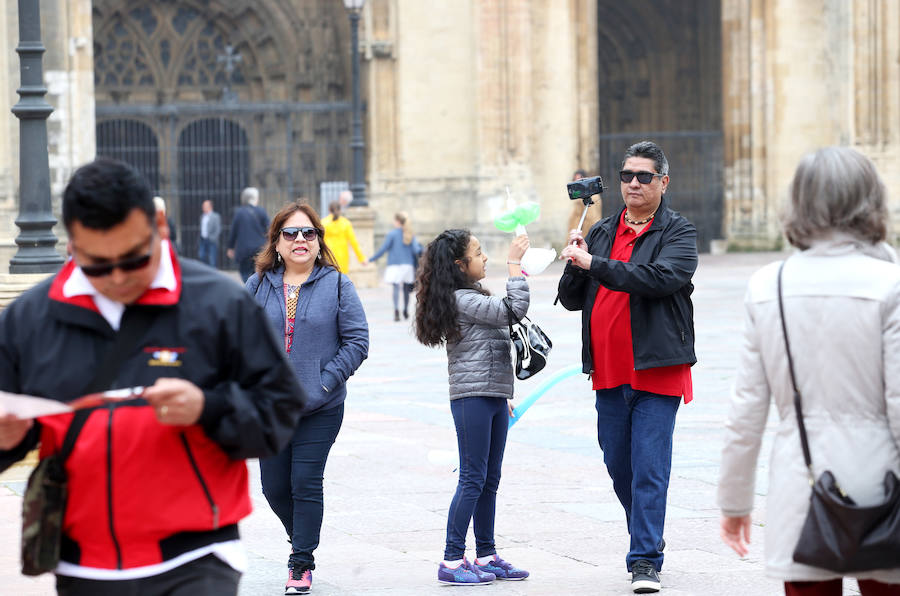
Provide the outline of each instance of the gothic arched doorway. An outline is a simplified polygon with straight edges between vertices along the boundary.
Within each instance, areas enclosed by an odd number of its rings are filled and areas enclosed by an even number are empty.
[[[721,0],[698,0],[689,3],[678,0],[648,0],[638,3],[624,3],[617,0],[598,0],[598,57],[600,133],[599,138],[599,174],[608,182],[615,200],[604,200],[605,215],[618,205],[618,172],[624,150],[638,140],[654,140],[663,148],[669,160],[671,180],[667,194],[673,206],[697,226],[699,250],[708,252],[711,240],[722,237],[724,193],[722,119]]]
[[[209,118],[194,121],[184,128],[179,135],[177,144],[178,188],[180,198],[181,238],[182,253],[196,258],[199,239],[199,225],[202,203],[206,200],[212,201],[215,210],[222,217],[223,225],[222,235],[219,239],[218,263],[225,263],[225,247],[234,211],[239,204],[239,194],[248,185],[250,166],[249,144],[247,134],[239,124],[224,118]]]

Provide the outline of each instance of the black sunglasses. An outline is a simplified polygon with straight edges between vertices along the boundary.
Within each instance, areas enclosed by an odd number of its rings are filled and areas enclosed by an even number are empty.
[[[291,242],[296,241],[298,234],[302,234],[303,239],[310,242],[316,239],[318,235],[317,229],[313,227],[286,227],[281,229],[281,233],[284,240]]]
[[[623,170],[619,172],[620,180],[624,183],[631,183],[636,176],[640,184],[649,184],[654,177],[663,177],[666,175],[643,171],[641,172],[635,172],[627,170]]]
[[[151,246],[151,250],[146,254],[139,256],[121,260],[117,262],[86,265],[80,265],[80,268],[85,275],[91,277],[102,277],[111,274],[113,270],[117,268],[124,272],[134,271],[145,267],[149,264],[153,251]]]

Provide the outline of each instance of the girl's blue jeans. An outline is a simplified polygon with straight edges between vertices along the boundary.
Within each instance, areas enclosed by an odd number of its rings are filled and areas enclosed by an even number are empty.
[[[451,401],[451,409],[457,433],[459,456],[459,476],[458,485],[450,506],[448,517],[446,546],[444,556],[445,560],[457,560],[463,558],[469,523],[473,522],[477,557],[485,557],[496,553],[494,538],[494,524],[496,497],[509,424],[508,400],[494,397],[467,397]]]

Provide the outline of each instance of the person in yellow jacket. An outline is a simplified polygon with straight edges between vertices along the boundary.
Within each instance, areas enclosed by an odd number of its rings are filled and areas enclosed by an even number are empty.
[[[349,269],[349,247],[352,247],[357,258],[360,263],[366,263],[366,258],[362,252],[357,241],[352,224],[342,213],[342,206],[340,201],[332,201],[329,206],[329,215],[322,219],[325,232],[324,241],[334,256],[340,272],[347,273]]]

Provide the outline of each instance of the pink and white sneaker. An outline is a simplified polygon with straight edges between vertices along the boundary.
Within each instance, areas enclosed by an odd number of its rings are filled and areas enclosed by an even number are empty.
[[[285,585],[285,596],[291,596],[301,594],[308,594],[311,588],[312,578],[311,570],[307,569],[301,571],[290,568],[288,580]]]

